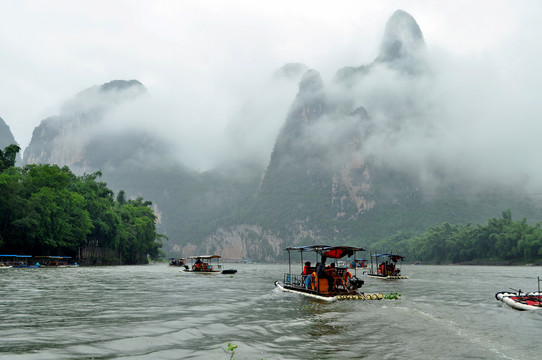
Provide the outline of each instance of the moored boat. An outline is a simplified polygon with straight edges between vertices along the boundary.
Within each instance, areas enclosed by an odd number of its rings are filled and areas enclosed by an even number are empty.
[[[337,300],[356,299],[365,299],[365,295],[357,290],[362,287],[364,282],[356,277],[355,269],[353,276],[345,266],[336,266],[339,260],[344,257],[355,255],[355,252],[366,251],[361,247],[339,246],[315,245],[311,246],[289,247],[285,249],[288,253],[289,261],[288,273],[284,273],[283,281],[275,281],[275,286],[285,292],[296,293],[300,295],[328,302],[332,302]],[[301,260],[301,272],[292,272],[291,251],[299,252]],[[315,267],[308,261],[304,262],[303,254],[312,253],[316,256]],[[325,265],[328,258],[333,260],[328,266]]]
[[[68,256],[36,256],[36,259],[40,261],[40,266],[50,268],[60,268],[77,267],[79,266],[77,262],[72,262],[72,257]]]
[[[222,265],[219,263],[221,256],[219,255],[202,255],[198,256],[190,256],[185,259],[193,261],[191,267],[185,264],[184,267],[183,272],[188,272],[204,274],[214,274],[218,273],[229,274],[233,274],[238,271],[234,269],[223,269]]]
[[[31,259],[33,255],[0,255],[1,262],[4,266],[4,268],[39,268],[40,266],[39,262],[33,263],[35,264],[29,263],[29,259]],[[3,260],[8,257],[8,261]]]
[[[541,280],[538,276],[538,290],[533,292],[524,292],[520,290],[522,289],[517,290],[511,289],[513,291],[501,291],[496,293],[495,296],[496,299],[515,309],[520,310],[538,310],[542,309],[542,293],[540,289],[540,284]]]

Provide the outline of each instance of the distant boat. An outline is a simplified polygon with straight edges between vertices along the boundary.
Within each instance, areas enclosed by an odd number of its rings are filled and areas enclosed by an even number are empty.
[[[350,268],[367,268],[367,260],[365,259],[358,259],[350,260],[349,258]]]
[[[28,260],[32,258],[32,255],[0,255],[0,263],[2,263],[4,268],[39,268],[40,266],[39,262],[36,262],[33,266],[32,264],[28,264]],[[4,260],[4,258],[8,258],[10,260]]]
[[[414,261],[413,265],[421,265],[421,262],[419,261]]]
[[[68,256],[36,256],[37,260],[41,261],[40,266],[44,267],[53,268],[59,268],[78,267],[77,262],[71,262],[72,257]]]
[[[170,258],[170,261],[169,266],[184,266],[185,264],[186,259],[182,258]]]
[[[187,272],[205,274],[221,273],[226,274],[233,274],[238,271],[234,269],[222,269],[222,265],[219,264],[220,255],[202,255],[198,256],[190,256],[185,259],[189,259],[193,262],[191,267],[185,264],[184,267],[185,269],[180,271]]]
[[[403,279],[408,279],[407,276],[400,275],[401,270],[398,265],[398,261],[404,261],[404,256],[388,253],[381,254],[372,254],[371,259],[371,266],[367,276],[386,280]]]

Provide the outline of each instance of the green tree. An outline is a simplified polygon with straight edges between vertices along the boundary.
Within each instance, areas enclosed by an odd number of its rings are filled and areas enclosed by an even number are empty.
[[[0,172],[6,169],[14,166],[16,161],[16,156],[19,151],[20,151],[20,147],[16,144],[12,144],[3,149],[5,150],[0,150]]]

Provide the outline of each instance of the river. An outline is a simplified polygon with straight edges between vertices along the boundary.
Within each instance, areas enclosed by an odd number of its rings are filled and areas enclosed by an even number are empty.
[[[358,275],[365,283],[363,292],[401,293],[400,300],[362,301],[340,301],[329,304],[279,291],[273,285],[288,268],[288,264],[227,264],[239,271],[234,275],[207,275],[184,273],[163,263],[144,266],[91,267],[47,269],[6,269],[0,271],[0,359],[9,359],[324,359],[538,359],[541,353],[542,311],[521,312],[510,308],[495,299],[495,292],[512,288],[536,290],[538,276],[542,276],[542,269],[538,267],[462,266],[403,265],[402,274],[411,277],[406,280],[385,281]]]

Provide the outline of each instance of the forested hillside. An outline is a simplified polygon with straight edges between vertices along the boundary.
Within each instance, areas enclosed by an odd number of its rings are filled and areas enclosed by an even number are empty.
[[[117,257],[110,259],[81,259],[88,262],[135,264],[148,263],[148,257],[157,259],[160,255],[161,240],[155,229],[156,216],[150,207],[151,203],[140,198],[133,200],[127,200],[124,191],[119,192],[116,201],[112,191],[102,182],[98,181],[101,173],[86,174],[81,176],[74,175],[69,168],[46,164],[15,167],[15,157],[20,148],[16,145],[11,145],[0,152],[0,247],[4,253],[27,254],[37,256],[69,256],[80,259],[81,249],[90,247],[110,249],[116,251]]]
[[[415,235],[404,232],[392,237],[384,239],[374,244],[375,249],[390,249],[407,257],[409,261],[421,261],[425,263],[448,264],[452,263],[473,264],[516,264],[541,263],[542,255],[542,222],[531,226],[525,218],[521,220],[513,221],[511,211],[507,210],[502,212],[502,218],[490,218],[486,224],[454,224],[446,223],[429,228],[421,235]]]

